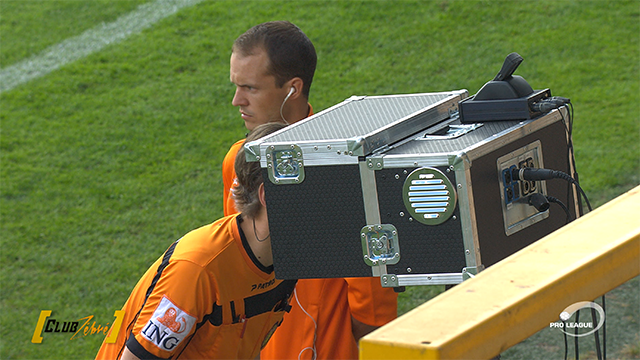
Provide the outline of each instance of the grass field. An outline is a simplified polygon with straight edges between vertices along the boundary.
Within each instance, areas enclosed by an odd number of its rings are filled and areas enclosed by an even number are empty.
[[[142,273],[171,243],[185,233],[222,216],[221,161],[229,146],[245,134],[243,123],[230,103],[234,89],[229,82],[228,63],[232,41],[249,27],[264,21],[286,19],[298,24],[315,44],[319,59],[310,100],[317,112],[354,95],[375,95],[468,89],[471,94],[495,76],[507,54],[516,51],[525,59],[515,73],[527,79],[534,89],[550,88],[554,95],[569,97],[575,106],[574,141],[581,184],[596,207],[640,183],[640,1],[453,1],[205,1],[183,9],[142,30],[45,75],[0,93],[0,286],[0,359],[92,359],[104,336],[96,334],[72,338],[67,334],[46,333],[41,344],[30,343],[40,311],[53,310],[52,318],[67,322],[93,315],[96,326],[109,324]],[[0,66],[2,70],[34,58],[56,44],[128,14],[150,1],[69,0],[57,1],[0,0]],[[640,285],[637,278],[613,291],[608,306],[608,359],[639,358]],[[504,353],[503,359],[561,359],[564,353],[561,334],[546,329]],[[400,312],[405,312],[441,292],[441,287],[415,287],[400,296]],[[593,358],[593,343],[585,339],[581,358]]]

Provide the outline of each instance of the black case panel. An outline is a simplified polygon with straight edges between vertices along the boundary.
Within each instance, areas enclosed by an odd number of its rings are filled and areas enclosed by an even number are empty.
[[[325,166],[305,167],[305,180],[301,184],[275,185],[268,180],[268,173],[263,168],[263,174],[273,250],[275,275],[279,279],[349,277],[372,277],[372,268],[364,263],[360,234],[362,227],[366,225],[360,176],[358,165],[333,165]]]
[[[403,202],[403,185],[406,178],[415,168],[408,168],[406,175],[401,167],[400,169],[384,169],[375,172],[377,187],[381,220],[381,224],[392,224],[397,228],[401,258],[397,265],[387,265],[387,272],[394,274],[411,274],[460,273],[466,266],[459,210],[457,205],[454,213],[455,219],[451,218],[438,226],[429,226],[416,221],[410,221]],[[452,181],[455,185],[455,176],[451,173],[447,173],[445,168],[438,168]],[[396,173],[400,178],[395,178]],[[402,211],[405,215],[401,216]]]

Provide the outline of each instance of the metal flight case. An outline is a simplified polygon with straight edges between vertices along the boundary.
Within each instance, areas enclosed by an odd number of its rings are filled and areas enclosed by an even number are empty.
[[[480,124],[459,124],[458,103],[469,95],[466,90],[439,93],[354,97],[280,131],[245,145],[248,161],[260,161],[263,171],[276,277],[284,279],[380,276],[382,284],[390,287],[431,284],[455,284],[562,226],[565,216],[549,216],[550,210],[539,212],[525,203],[530,193],[539,192],[574,201],[567,185],[539,182],[505,181],[505,175],[514,167],[528,165],[566,170],[569,166],[566,154],[567,138],[561,113],[554,111],[537,119],[524,121],[504,121]]]
[[[541,212],[528,202],[535,193],[562,199],[570,211],[570,217],[575,218],[578,207],[575,194],[568,183],[560,180],[540,181],[522,181],[511,178],[512,171],[524,167],[553,169],[569,173],[573,171],[567,154],[566,107],[531,120],[486,122],[479,124],[460,124],[460,120],[456,117],[421,132],[411,140],[396,144],[393,148],[368,156],[367,161],[371,168],[376,186],[366,198],[379,201],[370,206],[379,208],[380,224],[393,224],[398,236],[400,260],[388,266],[389,254],[381,253],[379,260],[387,258],[386,266],[378,260],[383,286],[396,286],[458,283],[514,253],[566,224],[567,216],[560,206],[547,208]]]

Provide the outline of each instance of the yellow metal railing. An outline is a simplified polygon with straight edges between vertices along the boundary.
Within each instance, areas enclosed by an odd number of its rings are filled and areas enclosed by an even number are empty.
[[[556,321],[563,309],[576,302],[592,300],[640,274],[640,190],[639,186],[485,270],[473,278],[449,290],[363,338],[360,342],[360,359],[490,359]]]

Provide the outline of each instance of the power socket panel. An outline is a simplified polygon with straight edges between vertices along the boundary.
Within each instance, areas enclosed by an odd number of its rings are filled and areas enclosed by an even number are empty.
[[[529,204],[529,197],[534,193],[540,193],[547,196],[546,183],[543,181],[530,181],[513,179],[512,175],[513,171],[526,167],[533,168],[544,168],[541,142],[538,140],[530,144],[500,157],[497,161],[498,179],[500,186],[500,197],[502,204],[504,226],[506,235],[511,235],[539,221],[546,219],[549,215],[548,211],[540,212],[534,207]]]

